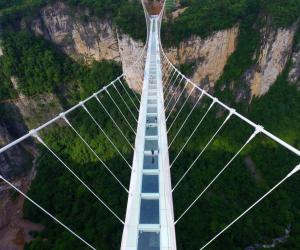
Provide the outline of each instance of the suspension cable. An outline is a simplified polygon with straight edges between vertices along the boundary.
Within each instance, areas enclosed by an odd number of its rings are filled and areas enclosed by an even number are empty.
[[[192,93],[195,89],[195,87],[192,87],[192,88],[188,96],[185,100],[185,101],[181,107],[179,111],[179,113],[178,111],[175,117],[167,131],[167,135],[180,114],[183,109],[188,101]]]
[[[124,119],[135,135],[136,135],[136,134],[135,130],[134,130],[129,122],[119,107],[115,101],[110,94],[107,88],[106,91],[108,95],[114,104],[117,108],[118,110],[121,114]]]
[[[136,122],[138,122],[135,116],[132,111],[129,107],[125,100],[124,99],[115,85],[116,84],[113,84],[114,88],[118,94],[122,101],[125,105],[125,106],[128,110],[129,112],[132,116]]]
[[[187,85],[188,85],[186,81],[184,85],[184,86],[180,94],[175,102],[168,115],[167,116],[166,121],[168,121],[168,119],[173,112],[176,106],[183,94],[185,90]]]
[[[170,93],[172,88],[175,84],[176,80],[178,79],[179,75],[176,71],[175,70],[172,76],[168,82],[167,83],[165,88],[164,95],[163,95],[164,97],[165,103]],[[174,81],[173,82],[174,77],[176,74],[177,73],[177,75]]]
[[[177,93],[179,86],[180,88],[180,85],[182,82],[184,78],[182,76],[181,79],[178,84],[174,92],[175,94],[173,94],[170,98],[168,103],[166,107],[165,106],[165,111],[168,110],[169,104],[170,106],[172,99],[173,101],[173,96],[175,98],[176,91]],[[179,94],[178,99],[180,96]]]
[[[171,67],[165,62],[167,61],[162,60],[162,68],[161,66],[162,71],[161,69],[162,73],[165,73],[168,67],[169,68]],[[162,77],[162,81],[166,75],[164,74]]]
[[[252,134],[239,150],[237,152],[229,161],[223,168],[213,179],[204,189],[197,197],[189,206],[179,217],[175,222],[175,224],[191,209],[198,200],[218,178],[227,168],[231,163],[240,153],[256,136],[257,134],[261,132],[262,128],[261,130],[262,127],[258,126]]]
[[[172,162],[170,166],[171,167],[182,152],[183,150],[186,146],[194,134],[202,123],[205,118],[215,103],[215,99],[211,104],[206,112],[203,116],[201,120],[198,122],[197,126],[196,126],[191,134],[184,144],[179,152],[175,158]]]
[[[171,98],[170,96],[169,98],[170,94],[171,96],[172,90],[174,87],[177,81],[179,76],[180,76],[178,73],[174,81],[170,84],[168,92],[166,93],[165,100],[165,104],[167,103],[165,110],[167,109],[169,102]],[[179,81],[179,82],[175,89],[176,90],[179,85],[181,81]]]
[[[87,112],[90,117],[101,131],[112,145],[126,163],[129,168],[131,169],[131,167],[127,160],[126,159],[115,144],[114,143],[108,135],[96,120],[92,115],[84,104],[82,104],[83,109]]]
[[[172,69],[173,70],[171,66],[168,64],[167,63],[163,70],[164,74],[162,81],[163,83],[165,81],[169,73],[171,73]]]
[[[267,192],[262,196],[248,208],[235,219],[222,230],[217,234],[209,241],[199,249],[202,250],[203,250],[222,234],[226,231],[234,224],[238,221],[252,209],[256,206],[268,196],[276,189],[282,184],[289,178],[299,171],[300,171],[300,164],[299,164],[287,175],[274,186]]]
[[[177,72],[176,71],[175,69],[174,72],[169,75],[165,85],[165,90],[163,92],[163,96],[165,96],[168,90],[170,83],[171,83],[174,76]]]
[[[16,145],[19,143],[32,136],[31,132],[28,132],[28,133],[17,139],[11,142],[5,146],[1,148],[0,149],[0,154],[4,152],[15,145]],[[35,131],[39,131],[47,127],[53,123],[60,119],[60,115],[58,115],[56,116],[50,120],[36,128],[35,127]],[[116,80],[112,81],[112,82],[93,94],[82,101],[83,103],[87,102],[93,98],[95,94],[96,95],[97,95],[103,92],[113,84]],[[64,112],[66,114],[67,114],[75,110],[80,107],[80,104],[78,102],[77,104],[73,106]]]
[[[278,143],[292,152],[298,156],[300,156],[300,152],[298,149],[287,143],[278,137],[268,131],[264,129],[263,129],[262,133],[274,141]],[[163,51],[162,50],[163,55],[168,62],[175,71],[184,76],[184,77],[188,82],[190,84],[196,88],[200,91],[203,91],[205,95],[206,96],[211,99],[214,99],[215,97],[211,95],[198,86],[185,76],[172,64]],[[253,122],[241,114],[237,112],[236,111],[236,116],[254,128],[258,125]],[[217,100],[217,103],[221,106],[229,111],[231,108],[219,100]]]
[[[131,101],[137,111],[139,112],[139,110],[136,105],[135,103],[128,92],[120,79],[119,78],[119,82],[122,87]]]
[[[195,109],[197,105],[203,96],[203,91],[201,94],[194,105],[193,106],[189,113],[181,125],[181,126],[178,130],[174,137],[169,145],[168,149],[169,147],[170,149],[170,147],[173,143],[180,132],[188,120],[191,115]]]
[[[130,87],[129,88],[132,92],[134,96],[138,102],[139,105],[140,103],[140,101],[134,89]],[[125,80],[126,80],[126,79],[125,78]]]
[[[234,111],[232,112],[230,112],[226,118],[218,129],[208,142],[195,159],[189,167],[176,184],[172,190],[173,193],[174,191],[178,186],[187,174],[195,164],[204,152],[206,149],[218,134],[220,131],[231,117]]]
[[[123,132],[114,119],[104,105],[100,100],[97,95],[94,95],[96,99],[99,103],[106,113],[110,118],[116,127],[122,135],[131,148],[134,150],[134,148],[131,143],[130,143],[128,139]]]
[[[136,81],[139,87],[140,91],[142,91],[143,87],[141,83],[138,81]]]
[[[64,166],[88,191],[104,206],[105,206],[107,210],[109,210],[123,225],[124,223],[124,221],[117,216],[115,212],[100,198],[99,197],[81,178],[65,163],[50,147],[46,144],[42,138],[40,138],[38,134],[36,134],[34,135],[39,142]]]
[[[64,228],[77,238],[91,249],[96,250],[96,248],[91,245],[77,234],[71,229],[58,219],[41,206],[33,200],[23,192],[10,182],[7,180],[1,175],[0,174],[0,179],[1,179],[7,184],[20,194],[29,201],[41,210],[47,215],[53,219],[53,220]]]
[[[167,67],[167,72],[166,70],[165,76],[162,80],[163,84],[164,82],[163,87],[163,93],[165,94],[167,88],[167,84],[170,78],[175,72],[172,71],[175,70],[171,67]]]
[[[164,84],[167,79],[169,76],[170,72],[172,72],[172,67],[169,67],[169,65],[166,65],[162,71],[163,74],[162,79],[162,84],[163,82],[162,86],[164,91],[165,84]]]
[[[73,126],[70,122],[63,113],[62,116],[61,116],[70,127],[78,136],[81,140],[89,149],[93,154],[102,164],[109,172],[115,179],[123,188],[128,194],[128,189],[123,184],[109,168],[106,164],[98,155],[91,147],[86,141],[80,134]]]

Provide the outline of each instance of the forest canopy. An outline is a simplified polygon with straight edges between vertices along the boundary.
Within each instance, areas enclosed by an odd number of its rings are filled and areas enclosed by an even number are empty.
[[[146,37],[146,28],[143,8],[139,0],[135,0],[131,1],[127,0],[65,0],[64,2],[76,9],[79,8],[85,8],[89,11],[90,15],[96,16],[100,18],[107,18],[112,20],[119,29],[128,34],[135,39],[137,39],[145,41]],[[48,4],[57,2],[57,0],[12,0],[14,1],[5,0],[0,2],[0,20],[5,26],[15,22],[13,20],[20,18],[31,19],[37,15],[40,8]]]
[[[258,20],[264,17],[268,17],[270,20],[269,22],[275,27],[285,27],[291,25],[300,18],[300,0],[277,0],[273,1],[265,0],[186,0],[182,2],[182,7],[188,7],[178,18],[163,23],[163,39],[164,45],[170,46],[178,43],[183,40],[188,38],[192,35],[198,35],[202,37],[205,37],[216,31],[229,28],[243,21],[255,18]]]

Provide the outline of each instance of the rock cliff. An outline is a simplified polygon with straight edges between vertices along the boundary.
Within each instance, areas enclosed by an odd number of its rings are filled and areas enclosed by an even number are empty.
[[[300,44],[298,41],[298,44],[296,44],[293,52],[291,60],[292,62],[291,68],[289,74],[289,81],[294,84],[297,84],[299,91],[300,89]]]
[[[127,35],[120,33],[108,18],[102,19],[94,17],[90,17],[87,10],[72,9],[61,1],[56,3],[48,5],[40,10],[39,17],[32,22],[31,27],[36,34],[40,35],[54,43],[64,52],[77,61],[89,63],[94,60],[98,61],[105,60],[113,60],[122,64],[123,70],[126,74],[130,85],[134,88],[136,87],[136,81],[131,81],[131,79],[135,79],[136,75],[141,75],[141,69],[130,70],[130,67],[137,59],[144,45],[141,41],[136,41]]]
[[[278,76],[282,73],[285,68],[289,58],[292,52],[295,32],[297,27],[295,26],[288,28],[282,28],[275,30],[266,28],[261,31],[262,36],[260,49],[259,52],[257,64],[253,68],[251,71],[249,80],[251,91],[252,96],[258,96],[258,97],[267,93],[269,89],[276,80]]]
[[[300,45],[297,45],[293,52],[294,37],[299,25],[295,24],[287,28],[281,28],[275,29],[267,26],[260,31],[261,37],[259,48],[253,58],[255,62],[244,74],[246,81],[245,89],[248,85],[250,90],[243,90],[241,94],[237,90],[237,101],[247,98],[247,96],[261,96],[267,93],[269,89],[286,67],[290,58],[292,58],[292,66],[289,75],[289,81],[293,83],[299,83],[300,73]],[[185,41],[181,42],[178,47],[173,47],[166,50],[166,54],[174,65],[189,64],[193,64],[193,72],[190,77],[192,81],[207,90],[214,90],[215,84],[221,76],[229,58],[236,48],[239,32],[239,26],[237,25],[227,30],[222,30],[214,33],[205,39],[197,36],[194,36]]]
[[[240,27],[236,26],[230,29],[216,32],[209,37],[205,39],[197,36],[192,37],[186,41],[181,42],[178,48],[172,48],[167,50],[166,53],[170,60],[175,64],[183,64],[192,62],[196,64],[191,80],[203,87],[206,89],[211,89],[222,74],[225,66],[230,55],[235,51],[237,39]]]

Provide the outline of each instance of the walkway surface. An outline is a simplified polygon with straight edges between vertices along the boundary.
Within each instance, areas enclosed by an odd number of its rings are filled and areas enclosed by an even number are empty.
[[[150,30],[143,89],[137,134],[135,145],[135,152],[129,192],[129,196],[121,249],[137,249],[141,250],[176,249],[173,208],[169,165],[169,161],[164,107],[161,64],[159,41],[159,20],[158,16],[151,16]]]

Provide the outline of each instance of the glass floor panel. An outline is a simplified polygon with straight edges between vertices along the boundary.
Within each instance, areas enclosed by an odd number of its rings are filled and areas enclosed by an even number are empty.
[[[157,123],[157,116],[147,116],[146,119],[146,123]]]
[[[145,151],[159,150],[158,149],[158,140],[154,140],[146,139],[145,142]]]
[[[159,200],[157,199],[153,200],[147,199],[143,199],[141,200],[140,217],[140,224],[159,224]]]
[[[138,250],[159,250],[160,248],[160,234],[157,232],[145,232],[141,231],[139,232],[138,241]]]
[[[156,104],[157,102],[157,100],[155,99],[148,99],[148,104]]]
[[[146,126],[146,136],[157,136],[158,134],[158,128],[153,126],[148,126],[150,125]]]
[[[147,113],[157,113],[157,107],[147,107]]]
[[[142,184],[142,193],[158,193],[159,191],[159,180],[158,175],[143,175]]]
[[[158,157],[157,155],[151,156],[153,155],[145,155],[144,157],[144,161],[143,168],[146,169],[158,169]]]

